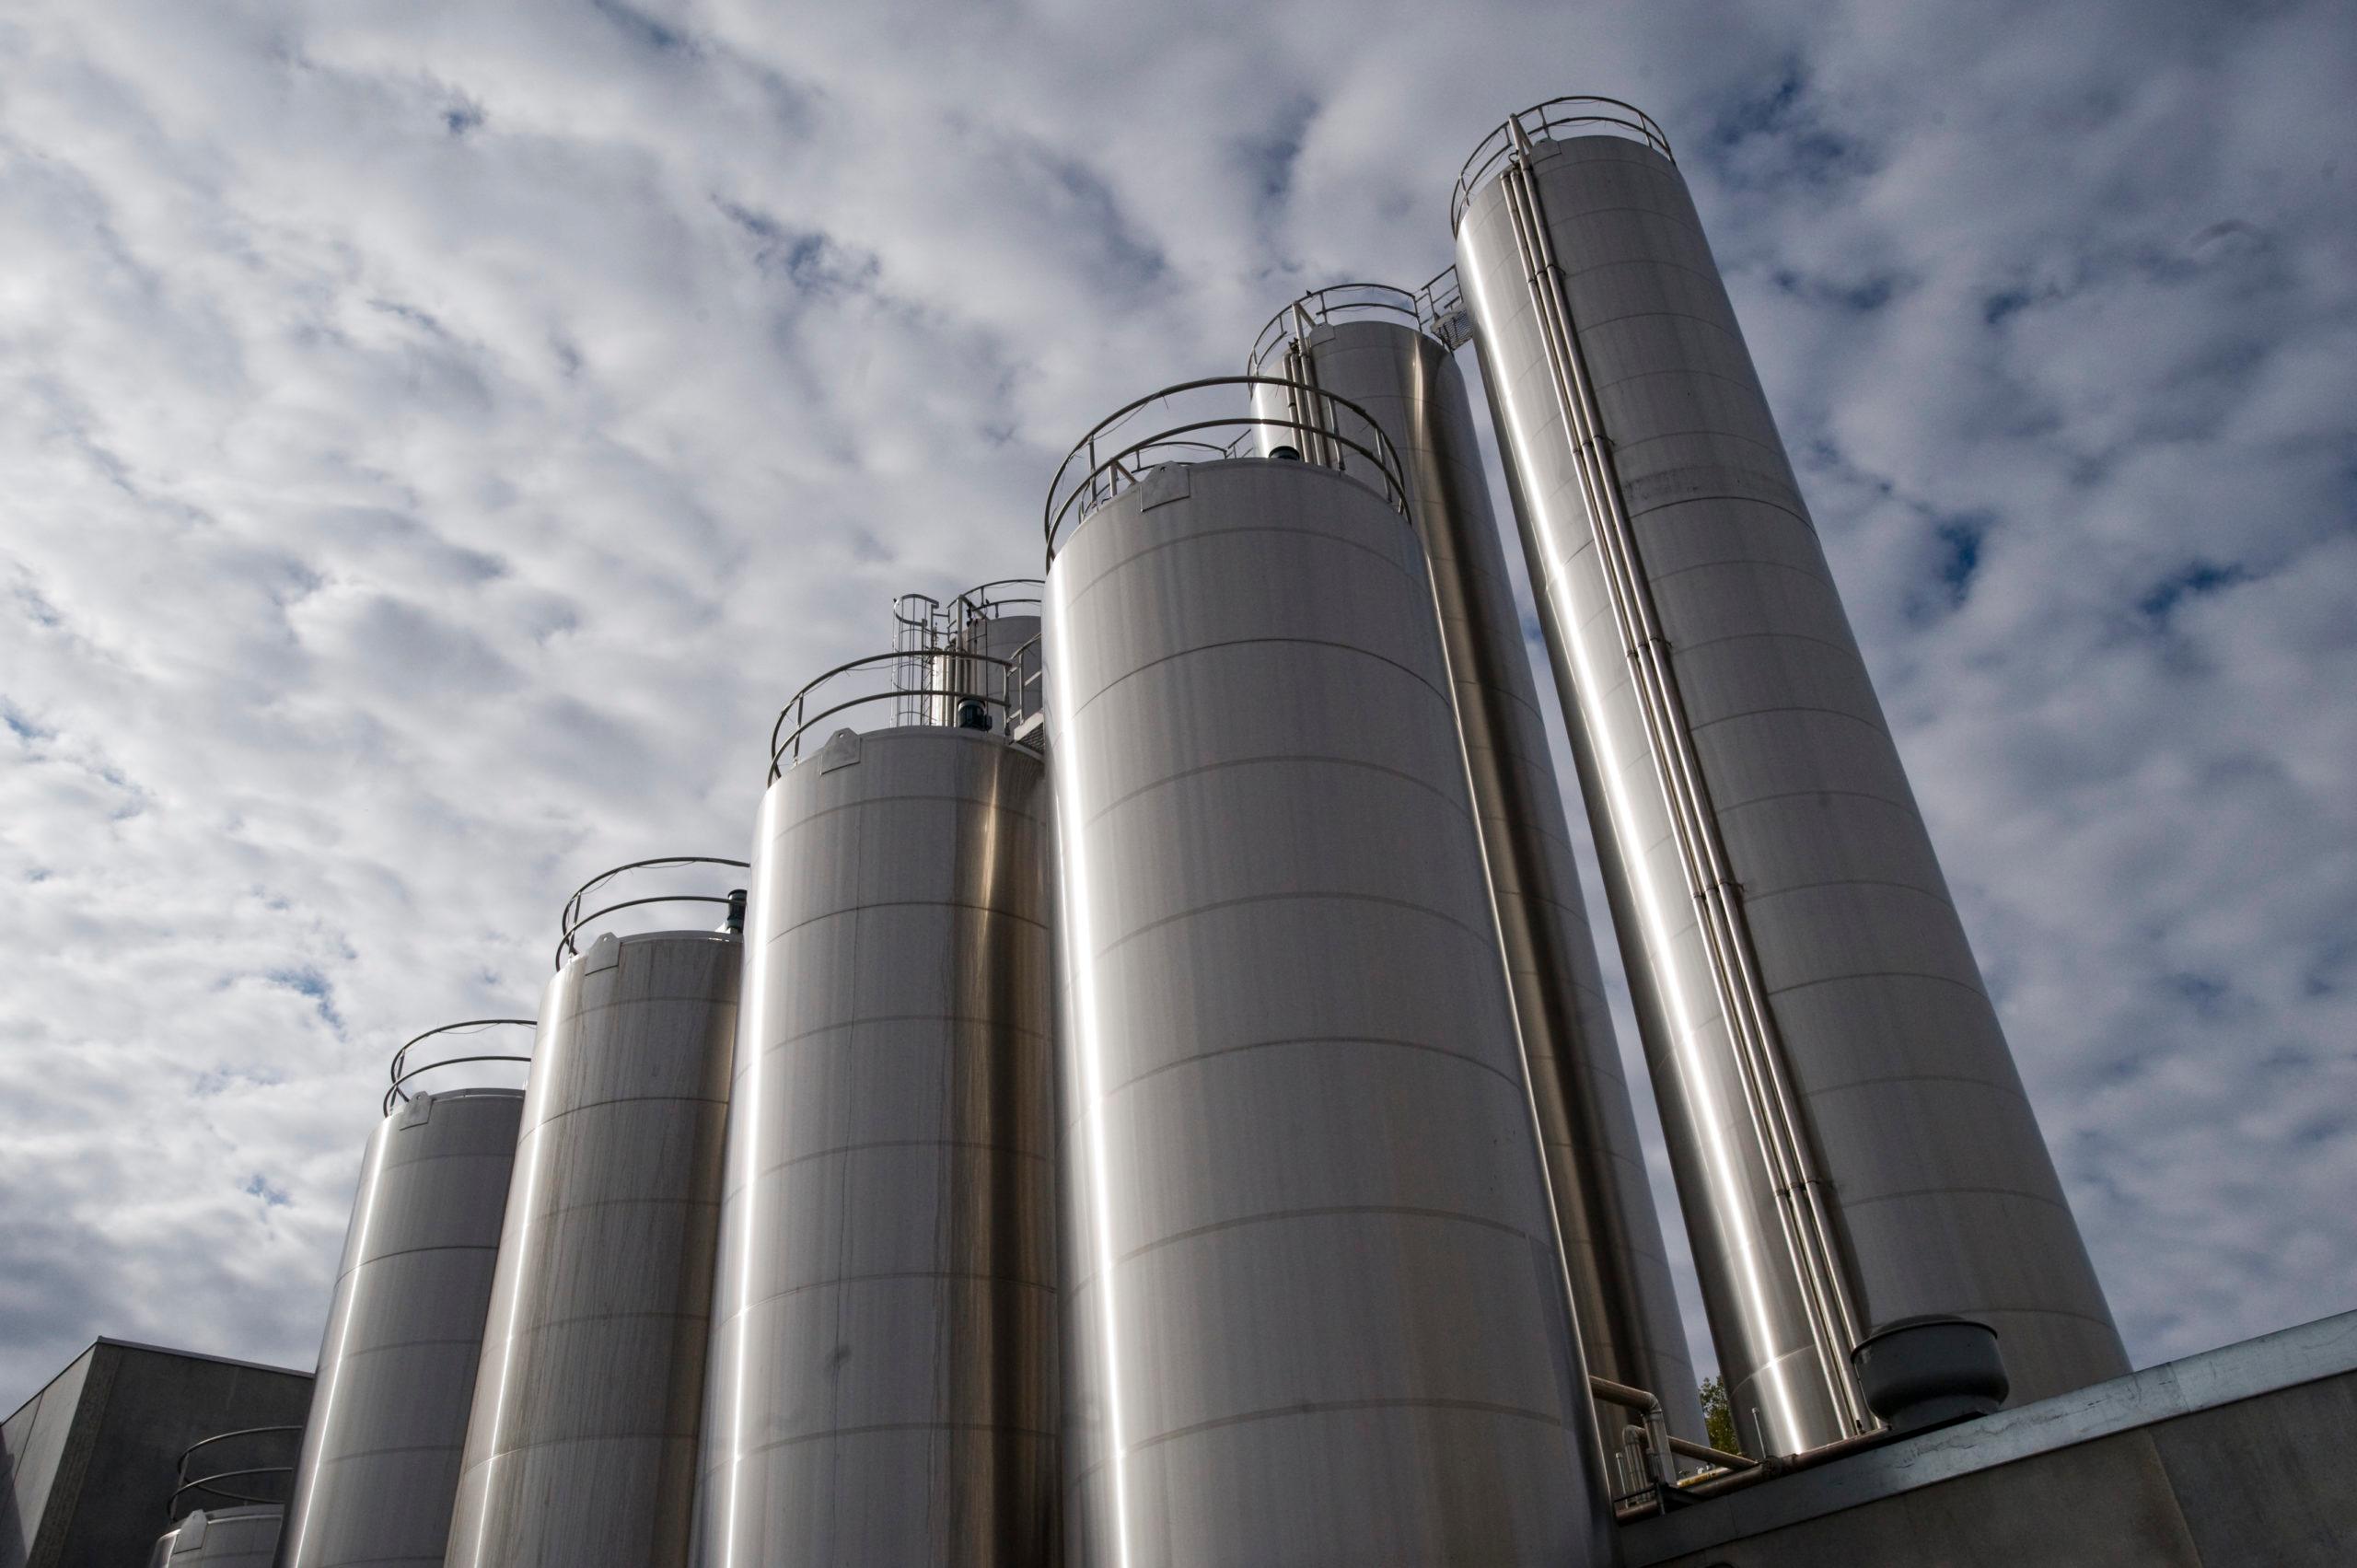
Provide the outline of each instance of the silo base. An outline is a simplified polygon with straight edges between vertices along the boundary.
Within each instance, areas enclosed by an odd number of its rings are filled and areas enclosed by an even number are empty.
[[[2357,1562],[2357,1490],[2347,1483],[2346,1457],[2357,1448],[2357,1313],[2352,1311],[1815,1465],[1805,1465],[1668,1514],[1628,1523],[1620,1532],[1627,1568],[1812,1568],[1824,1563],[1872,1563],[1889,1568],[2071,1568],[2132,1563],[2156,1568],[2306,1567]]]

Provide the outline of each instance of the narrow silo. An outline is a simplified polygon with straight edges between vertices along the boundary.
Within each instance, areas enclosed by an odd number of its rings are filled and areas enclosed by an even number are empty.
[[[410,1095],[397,1080],[389,1113],[367,1142],[357,1196],[332,1301],[279,1557],[283,1568],[345,1568],[349,1565],[439,1564],[446,1546],[524,1098],[516,1089],[470,1088]]]
[[[1362,412],[1341,407],[1339,436],[1294,459],[1225,457],[1222,436],[1250,440],[1248,392],[1232,377],[1142,399],[1091,434],[1061,472],[1049,501],[1049,693],[1062,873],[1069,1266],[1064,1304],[1074,1346],[1066,1440],[1067,1526],[1093,1568],[1476,1562],[1573,1568],[1612,1561],[1595,1438],[1424,562],[1397,460]]]
[[[2038,1399],[2124,1372],[2125,1355],[1953,904],[1685,184],[1653,122],[1610,99],[1563,99],[1518,115],[1476,149],[1453,202],[1459,270],[1622,945],[1713,1332],[1743,1444],[1754,1452],[1807,1449],[1868,1424],[1848,1359],[1868,1333],[1919,1315],[1961,1314],[1997,1330],[2016,1401]]]
[[[1054,1552],[1057,1433],[1050,844],[1044,767],[1037,751],[1010,738],[988,698],[991,728],[892,721],[891,655],[822,676],[789,707],[760,816],[747,928],[748,964],[730,1110],[695,1561],[708,1568],[1033,1568]]]
[[[556,971],[544,993],[447,1559],[449,1568],[563,1568],[603,1561],[644,1568],[680,1568],[687,1560],[707,1346],[728,1082],[742,963],[741,893],[675,891],[696,868],[742,868],[743,862],[686,857],[626,865],[591,879],[567,906]],[[718,928],[586,935],[621,909],[718,906]]]
[[[1590,1373],[1655,1393],[1677,1434],[1698,1442],[1704,1434],[1693,1369],[1616,1038],[1503,545],[1481,467],[1468,390],[1450,347],[1424,328],[1430,311],[1417,295],[1385,285],[1352,285],[1316,290],[1280,312],[1256,343],[1250,368],[1345,399],[1366,412],[1398,452],[1407,483],[1410,519],[1425,549],[1498,932],[1553,1194],[1578,1328]],[[1289,406],[1284,387],[1259,385],[1254,403],[1264,413]],[[1629,1413],[1614,1404],[1605,1432],[1618,1434]],[[1318,397],[1295,398],[1318,418]]]

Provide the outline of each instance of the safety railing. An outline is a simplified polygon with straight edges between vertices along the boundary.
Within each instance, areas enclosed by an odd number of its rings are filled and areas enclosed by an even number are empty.
[[[749,862],[722,857],[688,855],[653,858],[625,864],[602,872],[578,887],[565,902],[561,917],[561,936],[554,954],[554,967],[561,971],[569,958],[580,955],[576,936],[589,923],[624,910],[661,904],[699,903],[723,905],[729,911],[726,923],[741,930],[745,898],[744,889],[732,889],[724,894],[667,892],[619,900],[593,910],[585,908],[591,893],[628,873],[696,865],[714,865],[749,870]]]
[[[1391,285],[1362,283],[1345,283],[1310,290],[1279,310],[1261,330],[1248,358],[1247,374],[1258,375],[1272,356],[1281,356],[1286,343],[1306,337],[1314,325],[1373,317],[1392,319],[1411,327],[1421,328],[1422,320],[1416,294]]]
[[[406,1085],[422,1074],[459,1064],[491,1063],[529,1063],[529,1054],[483,1053],[455,1055],[411,1064],[411,1052],[428,1040],[447,1036],[478,1033],[490,1028],[511,1027],[537,1028],[537,1020],[526,1018],[482,1018],[443,1025],[411,1038],[395,1052],[389,1068],[390,1083],[382,1101],[382,1113],[389,1115],[397,1104],[408,1102],[412,1098]]]
[[[1423,329],[1453,352],[1473,339],[1474,328],[1470,312],[1464,301],[1458,273],[1453,264],[1424,285],[1416,296]]]
[[[970,651],[989,652],[988,624],[1010,614],[1038,618],[1042,613],[1044,583],[1039,577],[998,579],[970,587],[944,599],[912,592],[894,598],[895,649],[902,657],[894,673],[902,695],[895,717],[900,726],[940,722],[938,701],[923,689],[939,684],[941,660]],[[1021,645],[1037,664],[1036,639]],[[1001,656],[1020,662],[1019,650]],[[1034,679],[1016,683],[1028,690],[1039,683]],[[1009,714],[1010,727],[1021,715]]]
[[[1621,100],[1599,96],[1568,96],[1550,100],[1513,115],[1484,137],[1466,162],[1451,193],[1450,233],[1457,231],[1473,193],[1522,143],[1558,139],[1560,133],[1616,134],[1643,142],[1674,163],[1675,159],[1665,134],[1650,115]]]
[[[182,1517],[183,1499],[193,1493],[236,1504],[271,1504],[285,1503],[295,1468],[294,1458],[303,1428],[300,1424],[262,1426],[222,1433],[198,1440],[180,1454],[176,1469],[176,1488],[168,1503],[167,1520],[177,1521]],[[207,1454],[204,1463],[230,1462],[234,1467],[192,1477],[190,1472],[200,1453],[219,1445],[268,1438],[284,1440],[285,1463],[238,1464]],[[285,1486],[271,1486],[261,1478],[289,1478]],[[258,1451],[265,1446],[256,1441]]]
[[[930,723],[936,705],[958,728],[1011,729],[1019,714],[1016,660],[952,647],[931,661],[946,678],[912,689],[902,682],[898,667],[909,656],[900,649],[847,661],[813,679],[789,699],[772,727],[769,778],[773,783],[802,753],[803,743],[815,727],[840,714],[872,703],[894,703],[897,721],[911,698],[921,702],[920,717],[903,723]],[[832,700],[817,707],[822,697]]]
[[[1099,423],[1069,452],[1051,481],[1044,515],[1045,544],[1051,563],[1064,530],[1163,466],[1238,458],[1279,436],[1272,453],[1344,472],[1366,483],[1404,517],[1408,507],[1404,473],[1397,455],[1373,418],[1360,405],[1306,383],[1271,376],[1209,377],[1178,384],[1131,402]],[[1240,412],[1215,412],[1223,398],[1232,403],[1240,392],[1246,407]],[[1282,398],[1286,411],[1253,407],[1263,392],[1271,403]],[[1233,432],[1225,442],[1204,439],[1213,432]]]
[[[1470,339],[1471,322],[1463,302],[1453,265],[1415,291],[1387,285],[1349,283],[1309,291],[1277,312],[1259,333],[1248,360],[1248,373],[1257,375],[1275,360],[1281,366],[1288,345],[1305,340],[1317,325],[1370,318],[1387,318],[1428,333],[1453,351]]]

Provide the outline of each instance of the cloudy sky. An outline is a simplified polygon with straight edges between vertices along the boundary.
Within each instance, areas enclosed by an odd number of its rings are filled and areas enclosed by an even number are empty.
[[[537,3],[57,0],[0,12],[0,1411],[100,1332],[308,1366],[386,1056],[404,1036],[447,1019],[533,1010],[563,893],[601,866],[660,852],[746,853],[770,717],[808,674],[885,644],[888,596],[1035,570],[1048,471],[1097,414],[1165,381],[1236,370],[1258,324],[1300,288],[1353,277],[1418,284],[1447,262],[1446,191],[1464,154],[1508,110],[1571,90],[1634,99],[1666,125],[1702,210],[2078,1213],[2137,1361],[2149,1364],[2357,1304],[2357,35],[2340,4],[2154,0],[1378,5]]]

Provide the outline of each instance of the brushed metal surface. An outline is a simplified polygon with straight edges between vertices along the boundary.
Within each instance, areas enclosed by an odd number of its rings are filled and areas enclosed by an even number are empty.
[[[1528,160],[1706,785],[1831,1205],[1864,1331],[1898,1318],[1948,1311],[1996,1327],[2019,1404],[2121,1373],[2125,1355],[1956,912],[1684,182],[1667,158],[1636,141],[1587,135],[1537,143]],[[1824,1381],[1704,948],[1592,531],[1500,178],[1474,191],[1458,234],[1458,264],[1632,988],[1715,1340],[1747,1450],[1793,1451],[1842,1436]]]
[[[742,941],[727,933],[665,932],[599,939],[552,978],[544,994],[446,1562],[449,1568],[568,1568],[604,1562],[638,1568],[679,1568],[687,1559],[706,1355],[729,1075],[742,963]]]
[[[439,1565],[443,1561],[524,1096],[513,1089],[463,1089],[417,1097],[385,1118],[370,1137],[319,1359],[315,1393],[279,1555],[283,1568]]]
[[[169,1568],[271,1568],[284,1516],[284,1508],[275,1504],[204,1510],[189,1516],[158,1544],[155,1565],[169,1564]]]
[[[167,1568],[178,1536],[178,1527],[176,1526],[159,1537],[151,1552],[148,1562],[148,1568]]]
[[[1057,1361],[1050,848],[1044,767],[1037,754],[997,735],[923,726],[837,735],[785,771],[763,797],[748,921],[747,978],[730,1116],[695,1561],[708,1567],[1028,1568],[1052,1561],[1056,1488]]]
[[[1501,942],[1554,1197],[1577,1324],[1590,1373],[1655,1393],[1675,1434],[1699,1442],[1704,1434],[1694,1372],[1630,1098],[1500,534],[1482,472],[1467,386],[1449,349],[1407,321],[1377,318],[1298,324],[1287,336],[1287,375],[1353,401],[1374,418],[1400,457],[1410,492],[1410,517],[1425,548]],[[1255,399],[1275,407],[1280,392],[1260,387]],[[1617,1432],[1625,1417],[1614,1406],[1604,1431]]]
[[[1104,1568],[1540,1563],[1565,1568],[1611,1561],[1596,1446],[1421,546],[1402,516],[1356,481],[1306,463],[1250,459],[1162,469],[1097,509],[1064,541],[1049,575],[1050,694],[1062,867],[1068,1251],[1067,1526],[1083,1562]]]

